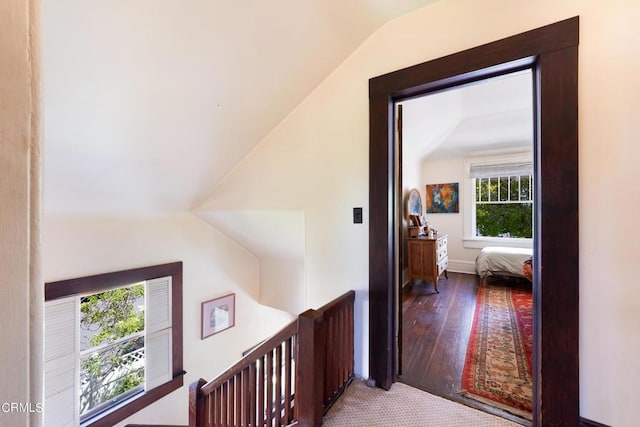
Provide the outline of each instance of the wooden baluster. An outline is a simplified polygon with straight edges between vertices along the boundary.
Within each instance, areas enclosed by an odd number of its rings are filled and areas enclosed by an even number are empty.
[[[237,394],[236,413],[237,411],[236,425],[241,426],[247,426],[246,419],[246,397],[247,393],[246,380],[246,369],[238,373],[237,378]]]
[[[275,426],[281,426],[282,416],[282,343],[276,347],[275,368]]]
[[[266,359],[264,356],[259,359],[260,362],[258,380],[258,399],[257,416],[258,418],[256,424],[258,426],[263,426],[265,417],[266,410],[265,403],[265,384],[266,380],[265,373],[265,367]]]
[[[244,375],[245,377],[244,370],[238,373],[236,381],[237,387],[236,398],[237,396],[236,407],[236,426],[246,426],[244,412],[246,404],[244,403],[246,391]]]
[[[217,388],[216,407],[217,405],[216,414],[216,425],[219,426],[223,426],[224,423],[223,418],[223,407],[224,403],[223,396],[223,390],[222,386],[221,386]]]
[[[332,375],[334,379],[334,386],[332,392],[331,401],[333,402],[335,399],[341,386],[341,382],[342,350],[343,352],[342,344],[342,340],[341,317],[341,306],[335,311],[335,331],[336,337],[335,362],[335,366],[334,371]]]
[[[336,393],[340,386],[340,366],[341,350],[341,345],[340,316],[340,311],[339,306],[333,316],[334,319],[335,347],[333,350],[335,363],[334,368],[331,374],[333,381],[333,386],[331,391],[330,400],[333,401],[335,397]]]
[[[217,427],[220,425],[220,396],[222,395],[222,391],[219,386],[213,392],[213,411],[211,414],[212,419],[211,424],[212,426]]]
[[[348,316],[349,323],[348,328],[349,346],[348,344],[349,350],[349,360],[348,364],[349,370],[349,379],[353,377],[354,361],[354,307],[353,303],[348,305],[349,317]]]
[[[229,386],[229,390],[227,404],[227,425],[231,426],[235,425],[234,423],[235,407],[234,403],[235,397],[235,377],[231,377],[228,382]]]
[[[333,367],[334,345],[334,341],[332,323],[333,319],[329,316],[327,316],[325,324],[326,324],[327,342],[327,349],[331,349],[325,353],[326,367],[324,375],[324,379],[323,406],[325,405],[328,396],[330,395],[332,387],[331,380],[331,374]]]
[[[342,306],[336,311],[336,333],[338,337],[338,347],[336,353],[337,360],[337,364],[335,374],[336,387],[333,394],[332,401],[335,400],[337,393],[342,387],[342,380],[343,358],[344,347],[343,344],[344,335],[342,319]]]
[[[207,397],[207,421],[205,425],[209,426],[213,426],[214,422],[214,418],[213,417],[215,409],[215,400],[216,396],[215,394],[215,390],[208,396]]]
[[[228,405],[228,380],[227,382],[223,383],[222,388],[221,411],[221,424],[225,426],[228,425],[228,409],[227,411]]]
[[[284,424],[286,425],[290,424],[292,420],[291,407],[291,397],[292,367],[292,338],[288,338],[285,343],[285,352],[284,356],[285,368],[285,374],[284,417]]]
[[[250,387],[251,365],[244,369],[242,374],[243,382],[243,405],[242,426],[249,426],[253,424],[250,417],[251,407],[251,400],[254,394]]]
[[[247,417],[247,424],[250,426],[256,426],[256,406],[257,402],[256,395],[256,362],[249,364],[248,374],[249,376],[249,398],[248,407],[249,409]]]
[[[330,397],[330,401],[333,401],[335,398],[336,392],[340,387],[339,374],[340,369],[341,347],[341,343],[340,339],[341,335],[339,319],[340,320],[339,314],[340,312],[339,306],[333,315],[334,321],[333,325],[335,336],[335,348],[332,352],[334,353],[334,368],[331,373],[332,380],[333,384]]]
[[[294,377],[294,381],[293,385],[294,389],[293,405],[293,416],[295,421],[299,420],[299,405],[298,382],[298,377],[300,360],[298,333],[292,337],[292,343],[294,355],[295,366],[295,370],[293,371]],[[299,325],[299,319],[298,322]]]
[[[273,412],[273,351],[270,351],[266,356],[266,384],[267,398],[266,396],[267,412],[266,420],[268,426],[272,426]]]
[[[349,341],[350,334],[349,325],[349,304],[345,306],[344,314],[345,342],[345,348],[343,353],[345,360],[345,374],[344,378],[345,382],[345,387],[348,382],[349,378],[349,350],[350,346]]]
[[[335,324],[336,332],[337,340],[336,338],[337,346],[335,353],[336,353],[336,363],[335,372],[333,373],[335,384],[331,400],[334,401],[336,397],[337,393],[340,389],[342,384],[341,381],[342,361],[343,347],[343,339],[342,320],[342,307],[340,307],[336,310],[335,317],[336,321]]]
[[[340,360],[339,383],[339,390],[342,390],[344,386],[346,378],[346,353],[347,349],[346,338],[347,335],[346,330],[346,306],[341,307],[340,314],[340,333],[341,337],[340,342],[341,342],[340,349]]]
[[[242,378],[242,372],[239,372],[235,377],[236,390],[235,397],[235,410],[234,408],[235,417],[234,426],[242,426],[242,383],[243,385]]]

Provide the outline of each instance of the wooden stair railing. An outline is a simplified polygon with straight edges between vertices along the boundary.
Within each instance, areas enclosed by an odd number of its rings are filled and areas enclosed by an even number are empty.
[[[354,348],[353,325],[353,308],[356,292],[350,291],[317,310],[308,310],[299,315],[298,319],[264,342],[215,379],[207,383],[203,378],[191,384],[189,391],[189,427],[248,426],[321,426],[322,416],[346,388],[353,377]]]
[[[295,418],[293,411],[294,348],[296,343],[297,321],[294,321],[272,337],[257,347],[238,362],[215,379],[207,383],[201,379],[190,386],[189,427],[222,426],[247,426],[270,425],[275,421],[277,426],[290,424]]]
[[[325,324],[326,344],[324,353],[325,357],[323,406],[323,413],[325,413],[346,388],[352,379],[354,374],[353,370],[354,364],[354,336],[353,332],[354,326],[354,306],[355,292],[351,292],[346,298],[338,298],[317,310],[323,313]]]

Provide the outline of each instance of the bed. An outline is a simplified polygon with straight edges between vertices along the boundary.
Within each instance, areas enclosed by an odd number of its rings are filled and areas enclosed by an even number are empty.
[[[532,249],[528,248],[494,247],[487,247],[482,249],[476,260],[476,272],[483,279],[489,276],[496,275],[523,277],[523,263],[532,256]]]

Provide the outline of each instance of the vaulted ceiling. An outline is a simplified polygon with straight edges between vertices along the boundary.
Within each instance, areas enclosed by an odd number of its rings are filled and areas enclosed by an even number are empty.
[[[530,69],[460,87],[456,87],[439,93],[403,101],[403,147],[409,158],[416,159],[435,158],[453,156],[467,156],[473,153],[493,151],[531,151],[533,146],[533,77]]]
[[[43,93],[45,162],[45,213],[100,213],[187,211],[242,160],[285,116],[370,35],[389,20],[427,5],[435,0],[290,0],[258,1],[187,0],[183,1],[121,0],[102,2],[43,0]]]

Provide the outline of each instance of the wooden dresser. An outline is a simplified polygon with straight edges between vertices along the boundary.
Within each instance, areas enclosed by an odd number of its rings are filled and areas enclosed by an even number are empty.
[[[411,284],[414,279],[419,279],[433,281],[436,292],[439,293],[438,286],[438,278],[443,272],[448,280],[447,269],[448,265],[447,246],[447,235],[445,234],[430,238],[424,237],[408,238],[408,259],[409,283]]]

